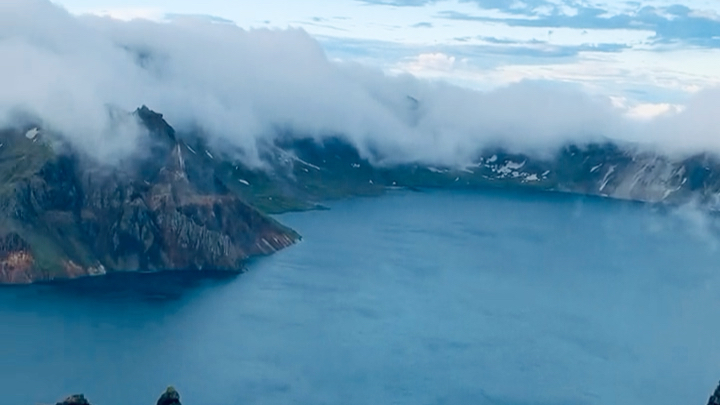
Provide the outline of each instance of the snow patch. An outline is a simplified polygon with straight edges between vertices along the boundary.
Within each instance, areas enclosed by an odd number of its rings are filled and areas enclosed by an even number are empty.
[[[512,170],[516,170],[520,169],[525,166],[526,162],[526,161],[521,162],[523,163],[517,163],[510,161],[506,163],[505,167]]]
[[[282,149],[276,147],[276,150],[280,159],[285,163],[289,163],[293,161],[297,162],[303,165],[319,171],[322,169],[317,166],[303,160],[299,158],[293,154]]]
[[[519,177],[519,173],[515,171],[525,166],[526,162],[517,163],[510,161],[496,171],[502,175],[511,175],[515,178]]]
[[[247,181],[243,179],[238,179],[239,182],[247,186],[250,186],[250,183]]]
[[[179,143],[176,147],[176,151],[178,156],[178,164],[179,162],[180,169],[184,171],[185,167],[185,164],[184,160],[180,147]]]
[[[39,134],[39,132],[40,132],[38,128],[33,128],[26,132],[25,136],[26,138],[34,141]]]
[[[616,168],[613,164],[603,178],[601,186],[599,190],[600,191],[602,192],[610,181],[610,177],[614,172]]]

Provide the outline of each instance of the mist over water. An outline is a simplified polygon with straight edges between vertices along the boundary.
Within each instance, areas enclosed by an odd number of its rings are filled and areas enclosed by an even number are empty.
[[[126,276],[55,287],[0,288],[1,360],[0,387],[5,405],[49,403],[68,393],[82,392],[99,405],[151,404],[168,383],[176,386],[189,405],[294,404],[661,404],[703,404],[720,375],[720,323],[716,322],[720,303],[719,255],[714,224],[689,211],[665,212],[641,205],[558,195],[502,192],[399,193],[376,199],[356,199],[332,204],[332,211],[287,214],[279,218],[305,236],[301,244],[253,264],[249,272],[236,278],[198,279],[193,275]]]

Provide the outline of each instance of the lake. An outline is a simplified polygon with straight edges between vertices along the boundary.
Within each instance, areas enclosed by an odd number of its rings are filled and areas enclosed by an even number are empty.
[[[295,228],[305,238],[300,244],[251,264],[248,272],[236,277],[201,277],[197,274],[124,275],[60,285],[0,288],[0,389],[3,405],[51,404],[70,393],[85,393],[94,405],[151,405],[168,384],[177,387],[185,405],[308,404],[456,404],[541,405],[705,404],[720,375],[720,243],[717,220],[689,208],[665,210],[637,204],[573,196],[495,190],[472,192],[393,192],[381,198],[361,198],[331,203],[331,210],[281,215],[279,220]]]

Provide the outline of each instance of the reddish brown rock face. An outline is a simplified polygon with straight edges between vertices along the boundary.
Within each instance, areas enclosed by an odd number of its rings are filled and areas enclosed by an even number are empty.
[[[33,282],[37,276],[34,273],[34,258],[27,243],[17,234],[13,233],[0,237],[0,282],[12,284],[24,284]]]

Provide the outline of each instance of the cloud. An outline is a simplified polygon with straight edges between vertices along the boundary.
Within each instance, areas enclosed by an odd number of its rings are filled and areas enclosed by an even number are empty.
[[[414,58],[409,62],[405,64],[406,70],[412,73],[417,72],[421,72],[427,70],[448,72],[453,70],[456,62],[456,58],[442,53],[427,53],[425,54],[421,54]]]
[[[513,14],[521,14],[530,15],[549,10],[553,11],[566,8],[551,1],[543,0],[525,0],[521,1],[509,0],[460,0],[464,3],[472,3],[483,9],[497,10]],[[363,3],[377,5],[388,5],[400,7],[421,7],[443,2],[443,0],[357,0]]]
[[[6,0],[0,3],[0,52],[6,57],[0,69],[0,121],[10,123],[18,111],[41,120],[44,127],[64,134],[72,143],[105,160],[133,152],[137,129],[132,121],[118,120],[118,110],[131,111],[144,104],[160,112],[180,131],[202,131],[229,151],[235,148],[252,157],[259,144],[282,133],[316,137],[343,136],[369,157],[374,150],[390,161],[419,161],[448,164],[465,163],[482,147],[506,146],[518,151],[547,151],[569,141],[585,141],[605,136],[688,145],[698,148],[720,148],[713,134],[719,123],[714,107],[720,104],[720,92],[704,92],[681,113],[669,113],[641,125],[631,121],[606,98],[589,95],[574,87],[552,82],[522,82],[488,92],[478,92],[404,74],[392,76],[357,64],[330,62],[318,42],[302,30],[244,30],[232,24],[209,21],[205,18],[182,18],[162,23],[140,20],[122,21],[94,16],[76,17],[44,0]],[[462,61],[450,54],[430,51],[410,60],[419,67],[452,73]]]
[[[683,110],[682,106],[665,103],[659,103],[655,104],[651,103],[641,103],[629,109],[627,115],[633,118],[648,120],[671,113],[679,113]]]
[[[418,22],[420,23],[413,24],[412,27],[415,28],[433,28],[433,24],[429,22]]]
[[[555,5],[551,6],[546,13],[537,13],[538,8],[524,9],[524,15],[510,18],[482,15],[474,15],[453,10],[442,11],[440,16],[446,19],[465,21],[476,21],[486,23],[500,23],[513,27],[571,28],[578,29],[637,30],[654,32],[652,39],[653,44],[670,44],[679,43],[711,48],[720,48],[720,21],[716,13],[691,9],[684,5],[677,4],[664,7],[644,6],[640,5],[633,9],[613,14],[609,10],[595,6],[580,6],[576,4],[571,13],[565,8]],[[487,6],[491,2],[479,1],[480,8],[500,8]],[[565,2],[566,6],[572,2]]]
[[[201,21],[205,21],[210,23],[227,24],[234,24],[234,21],[224,18],[218,16],[203,14],[185,14],[167,13],[164,15],[164,19],[170,21],[174,21],[191,19],[195,19]],[[137,17],[132,19],[154,19],[147,17],[141,16],[143,17]],[[110,17],[117,18],[111,15]]]
[[[110,8],[86,10],[86,13],[106,17],[108,17],[120,20],[129,21],[135,19],[147,19],[158,20],[162,18],[163,12],[157,8],[149,8],[127,7],[125,8]]]

